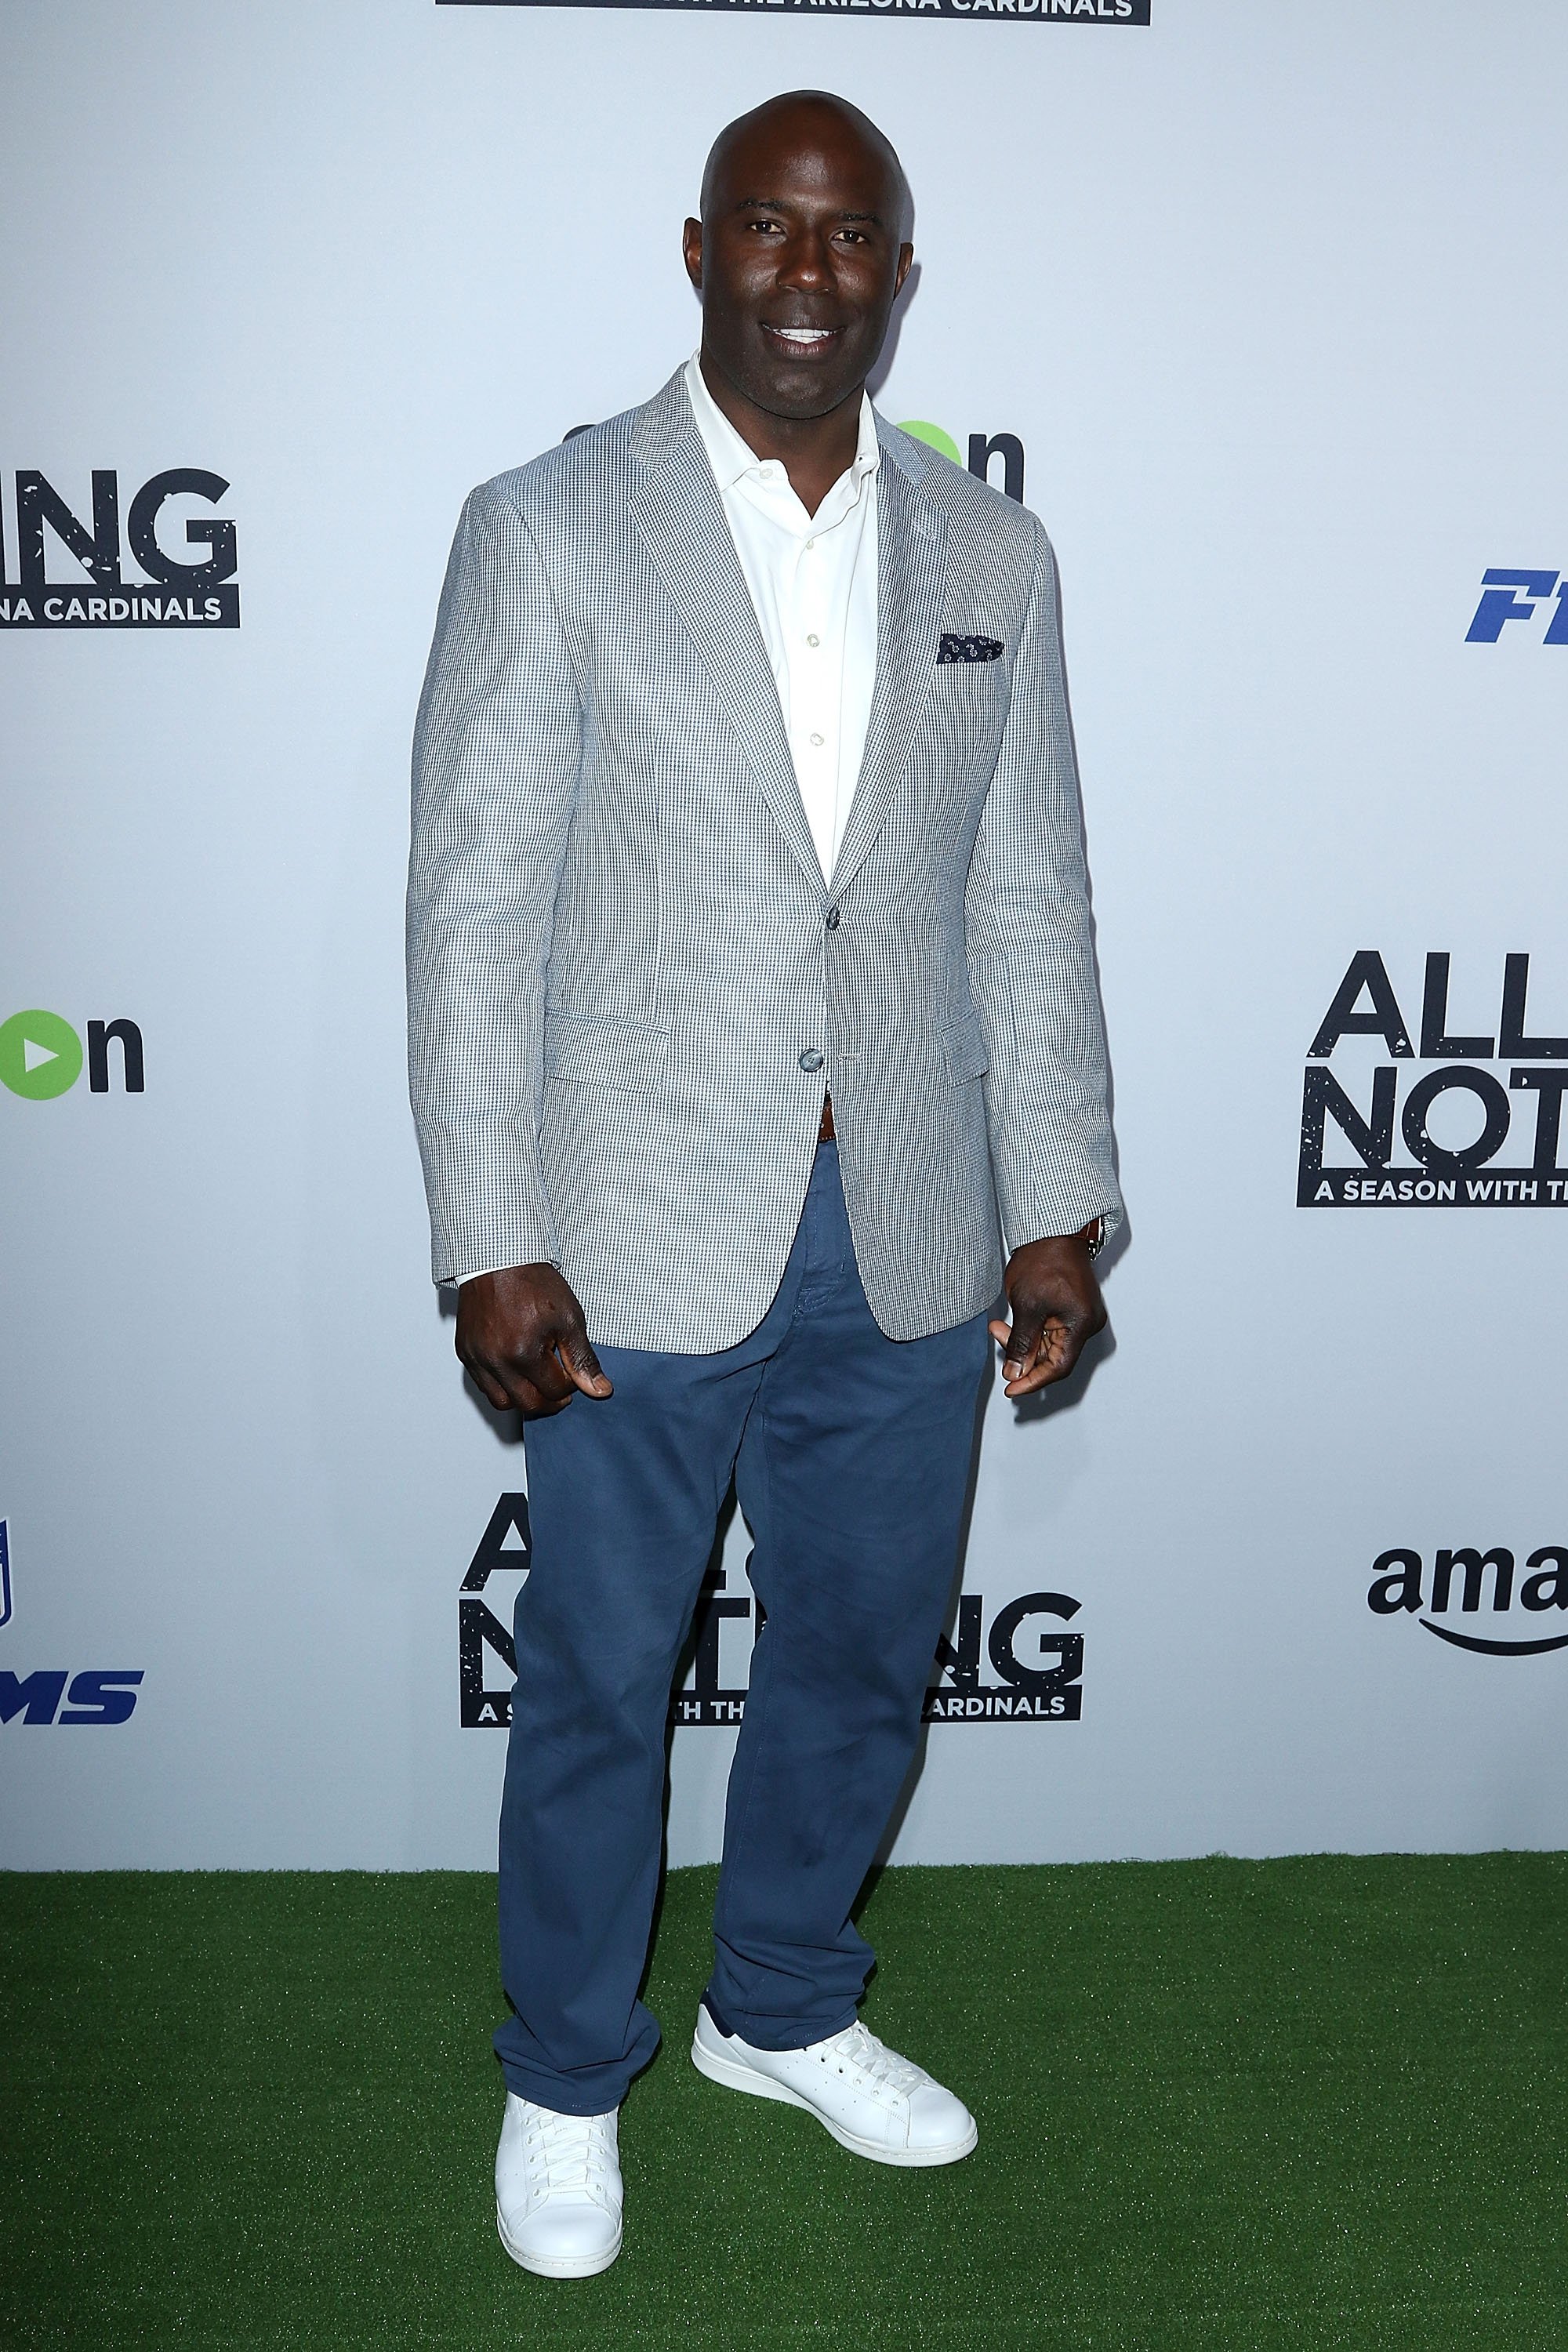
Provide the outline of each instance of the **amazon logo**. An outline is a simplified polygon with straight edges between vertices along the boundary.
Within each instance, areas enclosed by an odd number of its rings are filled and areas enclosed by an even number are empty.
[[[1374,1613],[1388,1616],[1407,1612],[1416,1617],[1423,1629],[1451,1646],[1489,1656],[1525,1656],[1568,1648],[1568,1630],[1553,1631],[1547,1612],[1568,1612],[1568,1546],[1544,1545],[1530,1554],[1523,1566],[1531,1572],[1516,1582],[1515,1555],[1506,1547],[1439,1549],[1434,1557],[1428,1594],[1421,1553],[1406,1548],[1389,1549],[1374,1559],[1367,1605]],[[1456,1612],[1477,1622],[1467,1629],[1437,1621]],[[1483,1614],[1483,1603],[1489,1588],[1489,1611]],[[1513,1614],[1515,1601],[1523,1617]]]

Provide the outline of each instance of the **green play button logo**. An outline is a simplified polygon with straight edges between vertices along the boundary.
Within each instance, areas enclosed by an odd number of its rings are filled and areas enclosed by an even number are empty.
[[[925,420],[905,420],[900,428],[958,465],[963,462],[958,445],[952,436],[940,425]]]
[[[80,1075],[84,1055],[80,1039],[68,1022],[50,1012],[35,1009],[17,1013],[0,1024],[0,1082],[18,1097],[37,1100],[54,1098],[68,1091]]]
[[[946,428],[930,419],[904,419],[900,428],[921,442],[1019,504],[1023,503],[1025,484],[1025,451],[1023,442],[1016,434],[973,432],[967,436],[967,456],[957,440]],[[994,460],[1001,459],[1001,479],[995,479]],[[1011,6],[1014,0],[1002,0],[1003,5]],[[887,5],[889,0],[878,0],[878,5]]]

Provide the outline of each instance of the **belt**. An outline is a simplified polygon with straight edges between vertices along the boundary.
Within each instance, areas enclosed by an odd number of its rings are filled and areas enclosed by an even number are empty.
[[[835,1130],[831,1094],[825,1097],[817,1139],[819,1143],[835,1139]]]

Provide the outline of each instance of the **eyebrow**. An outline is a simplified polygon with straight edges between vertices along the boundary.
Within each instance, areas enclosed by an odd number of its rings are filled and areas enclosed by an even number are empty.
[[[737,201],[733,208],[736,212],[759,209],[785,210],[790,208],[785,200],[757,196],[746,196]],[[873,212],[858,212],[845,210],[831,216],[837,222],[851,224],[868,223],[880,226],[885,225],[882,216]]]

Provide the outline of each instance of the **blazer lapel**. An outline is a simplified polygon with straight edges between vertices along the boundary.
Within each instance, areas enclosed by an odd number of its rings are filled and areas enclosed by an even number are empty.
[[[874,844],[902,778],[917,719],[932,690],[946,560],[947,523],[933,502],[922,498],[885,442],[878,476],[879,611],[877,672],[863,762],[830,883],[836,896],[846,888]]]
[[[666,429],[630,505],[646,548],[679,614],[710,683],[729,715],[754,778],[796,858],[819,893],[824,887],[822,870],[798,787],[775,681],[712,474],[679,379],[652,406]]]

